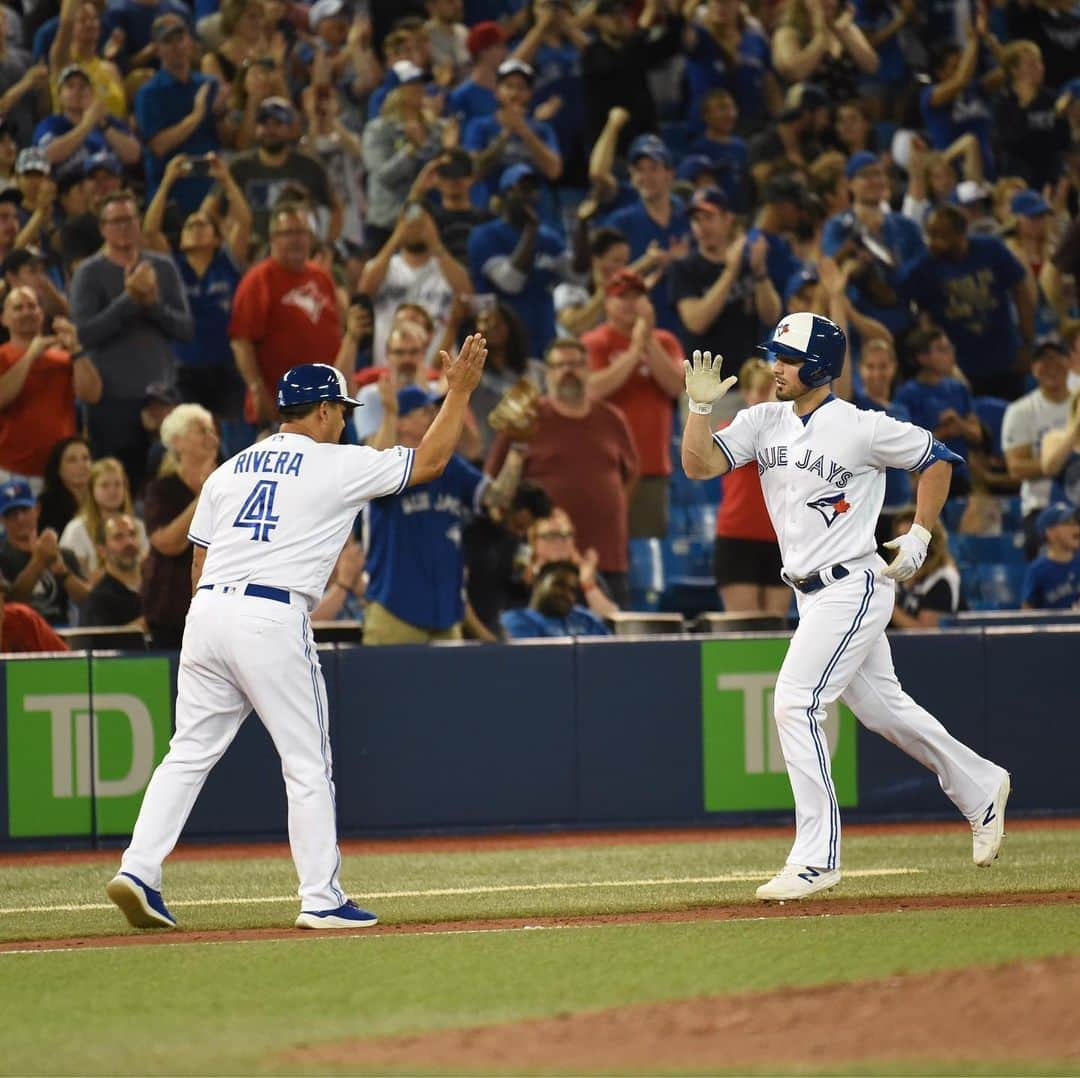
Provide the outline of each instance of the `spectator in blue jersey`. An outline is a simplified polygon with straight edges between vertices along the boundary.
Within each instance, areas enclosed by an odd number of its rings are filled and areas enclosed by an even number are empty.
[[[765,126],[779,105],[781,92],[773,70],[770,44],[759,23],[750,17],[740,0],[707,0],[701,21],[693,20],[694,13],[701,9],[696,1],[684,4],[684,13],[689,20],[684,32],[684,48],[686,52],[686,76],[689,93],[688,111],[692,130],[699,131],[703,102],[708,92],[719,89],[729,92],[737,104],[744,132],[756,131]]]
[[[892,343],[888,339],[879,337],[863,342],[859,360],[859,371],[862,389],[853,394],[852,401],[858,408],[874,411],[882,411],[892,418],[905,422],[913,421],[906,407],[893,397],[898,370],[898,363]],[[888,468],[886,472],[886,483],[883,513],[892,513],[913,502],[910,474],[902,469]]]
[[[496,179],[513,164],[528,164],[549,182],[558,179],[562,171],[562,159],[554,130],[549,124],[530,117],[529,110],[535,74],[531,66],[517,59],[508,59],[499,67],[496,88],[497,110],[492,114],[470,120],[463,133],[461,146],[473,155],[477,174],[471,193],[474,204],[486,208],[493,192],[492,176]]]
[[[605,224],[624,233],[630,245],[632,261],[641,258],[652,243],[681,257],[687,251],[690,226],[684,202],[671,193],[675,176],[671,155],[665,143],[655,134],[640,135],[632,142],[628,154],[631,182],[638,195],[637,201],[612,213]],[[656,326],[674,333],[680,330],[679,319],[666,282],[662,277],[649,293],[656,315]]]
[[[1024,581],[1022,606],[1026,609],[1061,610],[1077,608],[1080,604],[1080,524],[1075,507],[1065,503],[1055,503],[1042,510],[1037,519],[1037,529],[1045,544],[1045,551],[1028,566]]]
[[[184,401],[201,404],[220,420],[238,420],[242,411],[244,384],[235,367],[228,332],[233,298],[248,259],[252,216],[246,198],[222,160],[214,156],[210,163],[210,177],[221,183],[227,199],[228,213],[223,222],[201,208],[186,216],[176,246],[172,248],[164,232],[165,211],[173,185],[190,170],[190,162],[183,154],[170,159],[157,192],[146,211],[144,223],[144,240],[146,247],[171,255],[181,278],[194,324],[194,334],[190,341],[177,341],[177,386]]]
[[[34,131],[34,145],[40,149],[55,170],[63,166],[81,168],[85,159],[93,154],[111,150],[128,166],[140,161],[142,150],[140,143],[126,124],[110,115],[104,99],[97,96],[85,71],[79,65],[67,65],[59,76],[57,94],[60,111],[44,118]]]
[[[364,634],[364,645],[403,644],[462,639],[465,620],[471,636],[493,641],[494,635],[466,608],[462,532],[472,516],[495,507],[505,508],[514,494],[524,463],[524,454],[517,448],[509,454],[497,478],[490,480],[455,453],[442,476],[413,487],[401,494],[373,500],[367,510],[367,565],[369,576]],[[396,444],[415,449],[435,418],[439,398],[412,384],[385,399],[383,421],[371,444],[376,449]]]
[[[528,333],[530,354],[540,355],[555,337],[555,321],[552,291],[554,285],[569,275],[571,257],[557,233],[541,223],[537,209],[538,195],[538,178],[531,166],[521,163],[509,167],[500,177],[499,194],[502,201],[501,217],[475,228],[468,242],[468,266],[476,294],[493,293],[520,317]]]
[[[498,68],[507,57],[505,38],[497,23],[483,20],[470,28],[466,44],[473,63],[470,75],[450,92],[447,99],[447,115],[457,118],[463,131],[472,119],[493,114],[499,106],[495,94]]]
[[[148,147],[145,162],[148,195],[152,196],[161,180],[166,162],[180,152],[192,158],[215,153],[221,146],[220,130],[227,103],[216,79],[191,69],[195,46],[185,19],[169,13],[154,20],[153,35],[162,68],[135,94],[134,109],[140,132]],[[173,197],[183,214],[193,212],[212,188],[212,181],[206,173],[192,172],[181,178],[173,188]]]
[[[718,177],[719,185],[726,193],[732,206],[738,211],[745,209],[748,196],[749,153],[746,141],[734,135],[739,117],[736,101],[732,94],[722,89],[714,89],[703,95],[700,105],[703,133],[689,146],[689,155],[706,157],[715,163],[719,170]]]
[[[975,32],[969,34],[962,49],[949,42],[940,42],[933,47],[931,54],[932,83],[921,91],[919,101],[924,125],[933,149],[943,153],[961,136],[970,132],[978,140],[985,175],[994,176],[994,164],[991,143],[991,110],[984,92],[984,80],[976,80],[981,40],[987,35],[985,14],[980,7],[976,17]]]
[[[123,34],[121,58],[123,70],[155,66],[154,61],[162,58],[156,47],[159,43],[155,35],[154,28],[158,18],[165,15],[179,16],[190,29],[191,12],[187,5],[178,0],[120,0],[108,6],[105,22],[110,31],[118,30]]]
[[[534,638],[578,636],[610,636],[610,631],[602,620],[588,609],[577,603],[580,581],[580,570],[574,562],[567,560],[548,562],[540,569],[533,585],[529,606],[525,608],[505,610],[500,616],[500,625],[509,640]]]
[[[763,198],[764,205],[753,228],[748,231],[747,242],[751,246],[761,234],[767,242],[766,268],[775,289],[782,295],[789,281],[802,267],[802,262],[796,255],[788,236],[798,228],[809,201],[808,191],[803,184],[791,176],[782,175],[773,178],[766,186]]]
[[[994,396],[1013,401],[1023,392],[1034,336],[1036,287],[1028,272],[997,237],[967,235],[967,221],[956,206],[942,206],[931,214],[927,228],[928,253],[907,264],[900,279],[901,296],[916,303],[922,312],[943,329],[956,349],[958,362],[975,396]]]

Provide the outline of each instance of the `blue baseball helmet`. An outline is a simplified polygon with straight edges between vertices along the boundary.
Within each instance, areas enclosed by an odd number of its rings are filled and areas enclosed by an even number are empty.
[[[276,400],[278,408],[323,401],[340,402],[350,406],[360,406],[361,402],[349,396],[346,377],[334,367],[326,364],[309,363],[296,366],[287,371],[278,382]]]
[[[800,381],[809,388],[817,388],[841,376],[846,352],[846,338],[842,329],[828,318],[808,312],[798,312],[786,316],[779,322],[768,340],[758,347],[772,362],[779,357],[804,360],[798,371]]]

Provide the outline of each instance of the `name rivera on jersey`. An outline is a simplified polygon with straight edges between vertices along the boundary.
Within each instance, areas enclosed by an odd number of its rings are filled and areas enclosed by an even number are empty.
[[[253,473],[257,472],[274,474],[299,475],[304,453],[284,450],[250,450],[239,453],[234,462],[234,473]]]
[[[811,472],[840,488],[844,488],[853,476],[853,472],[842,465],[826,459],[821,453],[816,456],[808,449],[801,460],[793,463],[794,467]],[[786,444],[759,450],[757,456],[760,475],[773,468],[788,465]],[[826,466],[829,474],[825,475]]]

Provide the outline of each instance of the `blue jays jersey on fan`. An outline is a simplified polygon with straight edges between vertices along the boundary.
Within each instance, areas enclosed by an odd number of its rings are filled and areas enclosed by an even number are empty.
[[[487,479],[481,473],[455,454],[439,478],[413,487],[400,496],[380,498],[369,503],[367,518],[367,569],[369,573],[368,597],[411,625],[431,630],[446,629],[462,621],[464,614],[464,573],[461,534],[465,521],[478,510]]]
[[[1080,603],[1080,553],[1069,562],[1064,563],[1055,561],[1044,555],[1034,560],[1027,569],[1023,591],[1023,602],[1036,609],[1070,609]]]

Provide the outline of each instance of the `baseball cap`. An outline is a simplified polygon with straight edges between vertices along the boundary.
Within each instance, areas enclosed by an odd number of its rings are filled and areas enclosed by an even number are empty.
[[[22,193],[15,187],[8,187],[0,190],[0,202],[11,202],[18,206],[22,204],[23,198]]]
[[[43,152],[35,147],[28,147],[19,151],[15,165],[15,172],[17,176],[33,172],[40,172],[47,176],[51,174],[51,164]]]
[[[12,510],[20,508],[32,508],[37,504],[29,483],[24,480],[11,480],[0,487],[0,515],[4,515]]]
[[[10,273],[14,274],[27,265],[34,263],[44,264],[44,256],[40,250],[34,247],[25,247],[11,250],[0,264],[0,275],[5,276]]]
[[[1014,215],[1033,218],[1053,213],[1052,208],[1039,192],[1028,189],[1017,193],[1011,198],[1010,209]]]
[[[505,36],[495,21],[486,20],[477,23],[470,29],[466,41],[466,46],[470,55],[475,58],[484,50],[504,42]]]
[[[645,281],[638,273],[626,267],[615,272],[606,285],[605,296],[621,296],[631,292],[636,292],[644,294],[648,291]]]
[[[677,179],[683,181],[696,182],[701,175],[706,173],[717,174],[723,171],[723,167],[704,154],[695,154],[685,157],[677,169]]]
[[[530,178],[535,183],[537,179],[537,172],[532,166],[526,163],[519,163],[510,166],[503,171],[499,179],[498,190],[500,194],[514,187],[526,178]]]
[[[880,158],[872,152],[863,150],[852,154],[847,163],[845,169],[845,177],[850,180],[854,177],[863,169],[872,166],[880,164]]]
[[[1063,358],[1067,356],[1069,351],[1061,337],[1056,333],[1051,332],[1041,335],[1036,339],[1032,355],[1033,362],[1049,354],[1053,354]]]
[[[181,403],[181,398],[175,386],[170,383],[162,381],[156,381],[147,385],[144,393],[143,402],[144,406],[152,401],[157,401],[172,405],[177,405]]]
[[[950,201],[958,205],[971,205],[983,200],[990,198],[992,192],[990,186],[980,181],[972,180],[964,180],[957,185],[949,197]]]
[[[456,179],[471,176],[473,172],[472,160],[469,153],[459,147],[454,147],[443,152],[441,164],[436,169],[438,175],[447,179]]]
[[[391,65],[391,70],[398,86],[407,85],[425,81],[425,73],[419,66],[408,60],[399,60]]]
[[[687,211],[691,215],[697,212],[702,212],[710,214],[716,214],[729,210],[729,201],[723,190],[714,186],[697,189],[691,197]]]
[[[346,5],[344,0],[317,0],[308,10],[308,25],[311,30],[315,30],[319,24],[327,19],[346,13]]]
[[[804,185],[790,175],[778,175],[770,179],[765,186],[763,198],[764,203],[778,203],[789,202],[801,207],[806,204],[808,192]]]
[[[805,82],[795,84],[789,88],[785,96],[784,105],[779,117],[779,122],[790,122],[800,117],[809,110],[821,107],[827,107],[830,103],[827,94],[819,87],[813,83]]]
[[[272,96],[264,99],[258,106],[256,117],[256,123],[262,123],[268,120],[276,120],[283,123],[291,123],[295,117],[295,111],[292,105],[286,98],[279,96]]]
[[[60,86],[70,78],[74,76],[80,76],[89,84],[91,80],[85,69],[78,64],[69,64],[62,69],[56,84]]]
[[[122,163],[116,155],[110,150],[102,150],[85,157],[83,164],[83,175],[88,176],[99,169],[103,169],[117,176],[122,176],[124,169]]]
[[[181,33],[187,33],[187,24],[183,18],[176,14],[166,13],[155,18],[152,24],[151,34],[153,42],[161,42],[174,37]]]
[[[808,285],[820,283],[820,276],[817,267],[813,265],[805,265],[788,277],[784,287],[784,301],[786,307],[793,296],[797,294],[800,290]]]
[[[1076,520],[1078,512],[1077,508],[1065,502],[1058,502],[1048,506],[1041,511],[1036,519],[1036,528],[1039,535],[1044,537],[1048,529],[1062,523]]]
[[[442,396],[430,393],[421,386],[413,384],[400,389],[397,394],[398,408],[398,417],[403,417],[421,407],[437,404],[442,400]]]
[[[660,137],[654,134],[643,134],[634,139],[630,146],[627,159],[632,164],[643,157],[649,158],[669,168],[672,168],[672,158],[667,146]]]
[[[500,64],[497,70],[497,79],[503,79],[515,74],[523,76],[531,83],[535,80],[535,72],[532,66],[518,59],[511,58]]]

